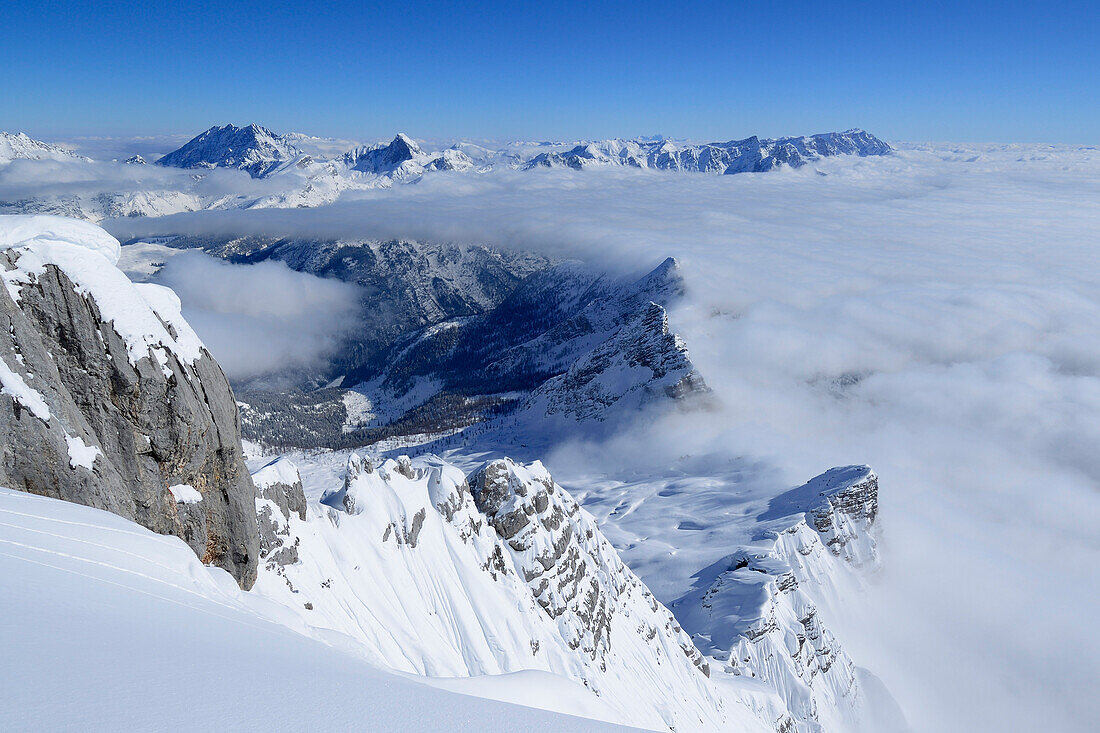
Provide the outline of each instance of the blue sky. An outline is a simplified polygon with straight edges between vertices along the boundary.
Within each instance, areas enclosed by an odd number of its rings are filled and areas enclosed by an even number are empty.
[[[703,139],[810,133],[859,126],[891,140],[1100,142],[1100,2],[753,3],[733,2],[478,3],[242,2],[23,2],[9,3],[3,12],[0,48],[0,129],[38,135],[195,133],[213,124],[259,122],[273,129],[357,138],[387,136],[398,130],[421,137],[558,139],[656,134]]]

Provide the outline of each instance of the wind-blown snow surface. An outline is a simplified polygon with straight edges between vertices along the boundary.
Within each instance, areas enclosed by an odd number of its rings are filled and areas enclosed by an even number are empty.
[[[618,730],[615,726],[457,694],[382,671],[351,652],[355,645],[333,633],[323,640],[312,638],[292,613],[253,594],[242,593],[229,575],[220,569],[204,567],[180,539],[155,534],[117,516],[91,508],[0,488],[0,649],[0,729],[15,731],[171,731],[183,728],[244,731],[451,730],[473,728],[493,730]],[[481,697],[504,694],[515,696],[570,695],[568,684],[553,676],[532,674],[451,684]],[[574,702],[588,694],[572,692]]]
[[[1088,730],[1100,713],[1100,700],[1087,688],[1100,655],[1100,639],[1088,631],[1097,593],[1100,457],[1100,150],[1084,147],[1022,145],[911,145],[886,158],[829,158],[794,171],[721,177],[671,176],[635,170],[535,171],[455,180],[439,178],[319,209],[204,214],[185,220],[195,230],[470,241],[540,248],[555,254],[617,262],[679,258],[692,305],[670,315],[724,410],[639,428],[620,442],[548,456],[547,465],[565,485],[669,466],[685,453],[721,468],[734,456],[779,467],[788,486],[833,464],[872,463],[882,479],[883,568],[879,587],[847,609],[850,629],[838,628],[852,657],[880,674],[918,730],[1031,729]],[[183,229],[184,219],[157,222],[168,232]],[[676,544],[690,531],[665,527]]]

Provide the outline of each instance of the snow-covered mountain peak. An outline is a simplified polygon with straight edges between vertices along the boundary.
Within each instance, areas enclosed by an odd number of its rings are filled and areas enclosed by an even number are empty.
[[[390,143],[389,146],[391,150],[401,150],[405,151],[407,155],[411,156],[424,153],[417,143],[410,137],[404,133],[398,132]]]
[[[475,164],[465,153],[452,147],[436,153],[426,153],[417,142],[404,133],[398,133],[390,143],[355,148],[343,156],[343,162],[351,171],[389,177],[401,180],[410,180],[418,177],[428,170],[436,171],[449,170],[471,170]]]
[[[16,134],[0,131],[0,165],[17,159],[38,160],[76,161],[91,162],[89,158],[78,155],[62,147],[36,140],[21,132]]]
[[[254,124],[242,128],[229,124],[222,126],[214,126],[197,136],[181,147],[156,161],[157,165],[184,168],[211,168],[220,167],[241,169],[247,172],[254,178],[264,177],[285,164],[300,157],[302,153],[287,140],[264,127]]]

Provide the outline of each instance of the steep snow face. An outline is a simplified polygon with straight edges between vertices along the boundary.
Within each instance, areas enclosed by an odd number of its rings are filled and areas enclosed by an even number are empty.
[[[19,159],[34,160],[79,161],[90,162],[90,159],[76,154],[61,147],[32,139],[24,133],[13,134],[6,132],[0,132],[0,165]]]
[[[745,140],[681,146],[667,140],[647,141],[611,140],[580,144],[567,151],[540,153],[522,165],[524,169],[543,167],[567,167],[579,170],[595,166],[624,166],[665,170],[726,174],[769,171],[784,165],[795,168],[822,157],[846,154],[864,156],[889,154],[891,146],[862,130],[854,129],[845,132],[762,140],[754,136]]]
[[[330,486],[339,474],[324,465],[310,465],[305,484],[309,500],[305,520],[258,501],[257,506],[273,520],[279,544],[264,563],[255,590],[296,610],[305,623],[353,636],[373,657],[398,670],[430,676],[455,677],[539,670],[575,680],[595,695],[622,722],[653,728],[684,730],[727,729],[770,731],[786,716],[782,699],[765,685],[752,681],[737,687],[712,685],[708,664],[675,619],[621,561],[590,518],[538,463],[524,467],[507,460],[490,463],[467,478],[462,471],[433,456],[416,462],[404,457],[380,463],[351,453],[338,486]]]
[[[235,168],[246,171],[254,178],[263,178],[289,162],[300,158],[301,153],[290,143],[266,128],[253,124],[246,127],[236,127],[230,124],[221,127],[215,126],[197,136],[181,147],[156,161],[157,165],[184,168]]]
[[[896,704],[875,676],[857,666],[829,626],[861,598],[868,574],[878,570],[877,539],[878,479],[866,465],[835,468],[791,490],[776,493],[777,476],[764,465],[686,457],[667,474],[637,475],[626,481],[576,475],[565,480],[584,507],[592,512],[625,561],[669,608],[711,664],[712,680],[738,685],[751,678],[780,694],[794,730],[811,733],[836,730],[876,732],[907,730]]]
[[[0,487],[0,595],[4,600],[4,623],[0,625],[0,729],[15,731],[82,730],[175,730],[187,728],[244,731],[344,731],[357,729],[439,731],[470,729],[553,731],[611,731],[621,729],[606,723],[533,709],[538,705],[592,717],[612,718],[611,712],[581,686],[560,677],[538,672],[440,683],[462,695],[381,670],[352,639],[309,627],[296,613],[239,588],[223,570],[202,565],[181,540],[156,534],[111,513]],[[480,698],[505,698],[521,702],[513,705]],[[43,694],[52,689],[65,690],[61,695]]]

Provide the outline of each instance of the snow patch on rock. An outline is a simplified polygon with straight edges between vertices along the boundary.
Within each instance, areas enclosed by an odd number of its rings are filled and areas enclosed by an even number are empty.
[[[168,487],[168,491],[170,492],[177,503],[188,504],[195,504],[202,501],[202,494],[189,484],[177,484]]]
[[[97,446],[85,444],[82,438],[78,436],[70,436],[65,434],[70,462],[70,466],[74,469],[81,467],[91,471],[93,467],[95,459],[102,455],[102,451]]]
[[[40,393],[29,386],[19,374],[11,369],[4,360],[0,359],[0,393],[5,394],[11,397],[28,410],[36,417],[47,423],[50,418],[50,412],[48,406]]]

